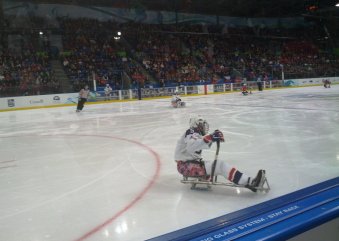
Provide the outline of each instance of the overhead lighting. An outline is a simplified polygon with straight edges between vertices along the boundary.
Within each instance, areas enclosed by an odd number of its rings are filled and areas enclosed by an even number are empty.
[[[339,7],[339,3],[338,3],[334,6]]]

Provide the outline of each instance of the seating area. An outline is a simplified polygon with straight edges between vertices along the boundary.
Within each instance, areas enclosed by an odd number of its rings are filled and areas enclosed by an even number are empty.
[[[0,55],[0,97],[17,96],[37,95],[44,94],[60,93],[60,85],[59,81],[55,79],[49,62],[49,58],[47,54],[43,52],[36,52],[27,50],[21,55],[15,55],[8,53],[4,53]]]
[[[249,27],[244,28],[198,25],[153,25],[137,23],[119,23],[111,21],[103,22],[88,18],[76,19],[60,18],[55,26],[62,38],[62,51],[57,55],[74,93],[86,84],[92,85],[94,77],[98,89],[108,84],[115,90],[142,87],[166,87],[185,85],[192,85],[206,83],[222,83],[250,81],[255,81],[259,78],[266,80],[274,80],[281,79],[284,72],[284,78],[305,78],[333,76],[337,75],[339,64],[335,55],[329,51],[329,45],[321,44],[315,40],[322,34],[320,30],[308,29],[270,29]],[[48,38],[43,47],[38,48],[25,42],[20,55],[7,51],[2,51],[0,59],[0,97],[9,96],[32,95],[54,93],[60,92],[60,81],[56,78],[50,62],[53,56],[48,49],[49,43]],[[123,34],[116,39],[118,30]]]
[[[0,47],[0,97],[19,96],[35,95],[59,93],[61,92],[60,84],[59,80],[55,78],[54,72],[51,65],[51,55],[49,42],[45,35],[41,34],[41,32],[33,29],[44,29],[53,26],[52,22],[44,18],[31,16],[25,17],[9,16],[3,20],[8,30],[1,36],[7,37],[8,43],[4,44],[6,41],[2,38],[2,44]]]

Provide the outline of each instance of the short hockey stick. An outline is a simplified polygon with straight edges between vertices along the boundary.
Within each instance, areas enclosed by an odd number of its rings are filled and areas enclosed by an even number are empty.
[[[210,179],[213,183],[214,181],[214,175],[216,166],[219,153],[220,146],[220,142],[218,139],[217,143],[216,141],[217,147],[214,161],[212,165],[212,170]]]

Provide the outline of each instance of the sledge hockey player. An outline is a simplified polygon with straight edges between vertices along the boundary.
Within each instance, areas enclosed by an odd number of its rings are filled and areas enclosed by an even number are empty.
[[[182,101],[177,91],[176,91],[172,97],[171,102],[172,106],[175,108],[179,107],[183,107],[185,106],[185,102]]]
[[[248,95],[250,93],[251,94],[253,93],[251,91],[249,92],[248,93],[247,84],[244,83],[242,86],[242,94],[244,95]]]
[[[330,80],[326,79],[324,80],[323,81],[325,89],[326,88],[331,88],[331,84]]]
[[[179,138],[175,151],[175,160],[177,164],[177,171],[185,177],[198,177],[210,182],[212,172],[215,176],[221,175],[234,184],[243,186],[256,193],[258,187],[263,183],[265,176],[265,170],[259,170],[256,178],[250,177],[223,161],[218,160],[215,167],[214,172],[212,171],[213,161],[202,159],[202,149],[209,149],[213,143],[217,141],[224,142],[224,138],[223,133],[219,130],[215,130],[212,134],[208,134],[209,126],[207,122],[204,118],[197,116],[199,117],[192,117],[189,122],[190,128]]]

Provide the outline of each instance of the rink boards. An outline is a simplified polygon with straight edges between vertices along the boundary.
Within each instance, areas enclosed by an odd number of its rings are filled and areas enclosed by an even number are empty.
[[[339,177],[326,181],[297,191],[229,214],[201,223],[150,239],[149,241],[162,241],[166,240],[177,241],[185,241],[189,240],[196,241],[257,240],[286,240],[292,238],[326,223],[334,220],[335,224],[335,230],[326,230],[326,233],[335,240],[335,236],[338,237],[339,207]],[[312,240],[319,240],[319,236]]]

